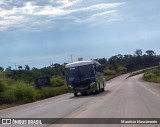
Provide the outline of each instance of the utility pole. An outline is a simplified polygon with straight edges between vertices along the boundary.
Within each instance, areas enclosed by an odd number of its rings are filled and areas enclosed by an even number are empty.
[[[69,56],[71,56],[71,60],[73,63],[72,55]]]
[[[17,70],[17,66],[15,62],[15,70]]]

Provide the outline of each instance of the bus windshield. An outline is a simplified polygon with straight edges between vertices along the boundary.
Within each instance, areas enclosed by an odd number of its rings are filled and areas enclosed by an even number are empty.
[[[91,78],[95,77],[95,74],[94,69],[92,64],[88,65],[86,65],[74,67],[68,68],[66,69],[66,73],[67,79],[69,82],[83,80],[84,79]]]

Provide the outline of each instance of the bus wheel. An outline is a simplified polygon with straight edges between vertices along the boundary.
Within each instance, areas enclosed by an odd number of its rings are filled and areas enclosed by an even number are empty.
[[[83,92],[83,95],[86,95],[86,92]]]
[[[99,92],[99,90],[95,90],[95,93],[98,94]]]
[[[74,96],[77,96],[79,94],[75,93],[74,92]]]
[[[103,91],[101,89],[99,85],[99,93]]]
[[[104,92],[104,81],[103,84],[102,92]]]

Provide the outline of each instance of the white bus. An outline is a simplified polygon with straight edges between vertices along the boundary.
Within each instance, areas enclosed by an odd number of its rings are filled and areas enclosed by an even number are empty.
[[[104,91],[105,83],[105,82],[102,70],[101,64],[99,62],[92,60],[88,60],[86,61],[79,61],[67,64],[66,64],[65,68],[66,78],[67,83],[69,92],[74,94],[76,97],[78,94],[79,93],[85,93],[94,91],[94,92],[98,93],[102,91],[102,92]]]

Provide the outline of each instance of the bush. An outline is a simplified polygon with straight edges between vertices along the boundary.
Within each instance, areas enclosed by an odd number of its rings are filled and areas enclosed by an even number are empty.
[[[118,75],[107,75],[105,78],[106,81],[110,81],[109,80],[114,78]]]
[[[1,93],[0,96],[0,102],[4,104],[5,102],[5,104],[17,102],[16,101],[15,93],[13,89],[8,89],[10,90],[7,90]]]
[[[5,79],[5,73],[4,72],[0,72],[0,79]]]
[[[62,94],[69,92],[68,91],[67,85],[62,85],[64,86],[54,87],[44,87],[39,90],[40,95],[41,99],[42,99],[46,98],[51,97]]]
[[[158,83],[160,83],[160,68],[156,68],[149,70],[144,73],[143,79],[147,81]]]
[[[4,91],[5,89],[5,84],[4,83],[0,81],[0,93]]]
[[[116,75],[116,72],[114,70],[106,69],[108,70],[104,70],[104,74],[107,75]]]
[[[156,81],[158,83],[160,83],[160,77],[158,77]]]
[[[37,93],[33,86],[29,86],[31,85],[25,83],[21,81],[20,81],[16,83],[15,88],[15,95],[17,99],[17,101],[22,102],[26,102],[24,103],[28,102],[31,102],[36,100],[36,97]]]
[[[147,71],[144,75],[144,79],[148,80],[156,76],[155,75],[152,71]]]
[[[122,74],[127,72],[127,68],[122,66],[118,66],[117,71],[118,73],[122,73]]]
[[[156,69],[152,69],[152,74],[153,72],[156,76],[160,76],[160,70]]]
[[[67,85],[65,85],[60,87],[56,87],[55,86],[54,91],[57,91],[57,95],[63,94],[68,92],[68,88]]]
[[[61,86],[65,85],[66,83],[64,79],[58,76],[59,77],[53,77],[51,78],[51,82],[52,86],[58,87]]]
[[[68,89],[65,81],[63,77],[57,76],[58,77],[53,77],[51,78],[51,82],[52,86],[48,87],[43,87],[40,89],[38,89],[34,88],[34,85],[32,81],[31,83],[33,76],[32,78],[27,75],[28,76],[24,76],[23,74],[19,76],[18,74],[17,77],[12,78],[13,75],[14,77],[14,74],[9,76],[12,76],[10,77],[5,76],[5,73],[0,73],[0,104],[19,104],[31,102],[42,99],[55,96],[58,95],[63,94],[68,92]],[[7,74],[9,73],[8,71]]]
[[[40,98],[43,99],[54,96],[55,94],[52,89],[54,88],[50,87],[43,87],[39,90],[40,96]]]

